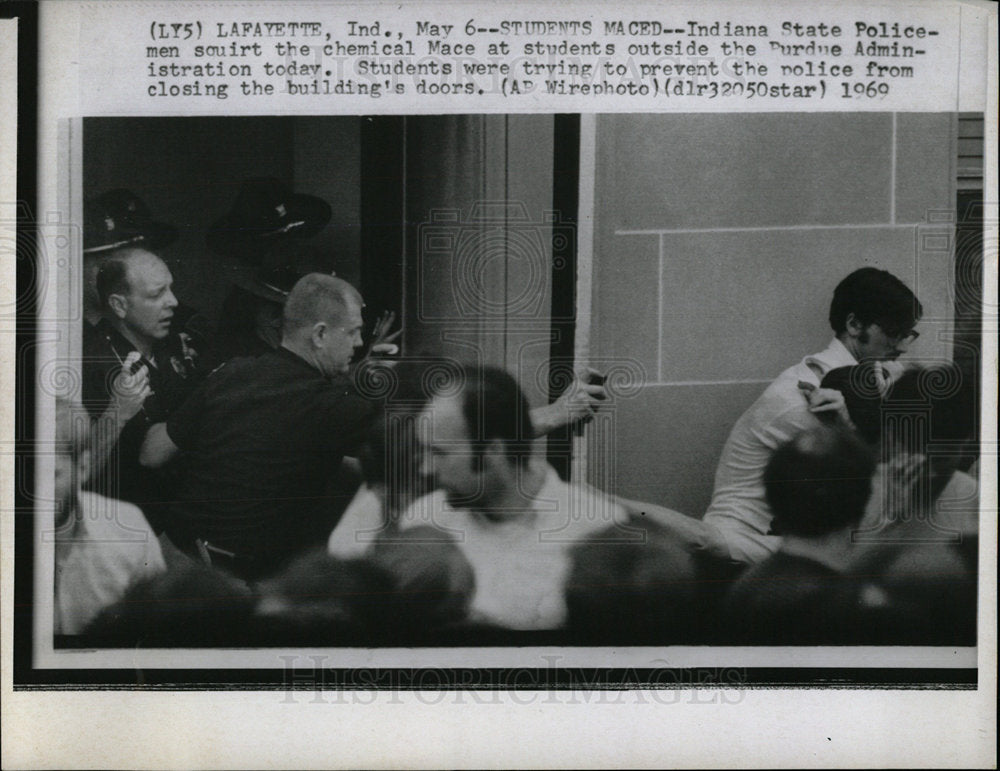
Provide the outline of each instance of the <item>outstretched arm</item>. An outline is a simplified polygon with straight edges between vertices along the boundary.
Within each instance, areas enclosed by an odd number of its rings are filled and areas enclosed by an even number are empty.
[[[646,516],[672,533],[688,552],[704,554],[728,562],[731,558],[730,551],[724,537],[713,524],[652,503],[621,498],[616,496],[615,501],[628,511]]]
[[[537,437],[543,436],[561,427],[589,421],[602,403],[607,401],[608,395],[597,371],[588,368],[576,373],[576,378],[555,402],[531,411],[531,419]]]

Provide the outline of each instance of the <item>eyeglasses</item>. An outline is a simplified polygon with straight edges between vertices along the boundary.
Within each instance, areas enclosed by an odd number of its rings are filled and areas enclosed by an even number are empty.
[[[919,332],[913,329],[908,330],[901,332],[896,332],[887,328],[877,322],[873,323],[880,328],[885,336],[895,345],[904,343],[909,345],[916,341],[919,337]]]

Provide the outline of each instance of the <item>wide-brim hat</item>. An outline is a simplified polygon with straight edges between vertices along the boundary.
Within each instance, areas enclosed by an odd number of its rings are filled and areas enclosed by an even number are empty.
[[[288,186],[273,178],[252,178],[244,181],[230,211],[212,224],[206,236],[206,242],[210,250],[219,255],[236,259],[252,265],[260,265],[273,243],[283,240],[308,238],[318,233],[331,220],[332,210],[329,204],[319,197],[293,192]]]
[[[84,203],[84,253],[96,254],[131,245],[141,246],[154,250],[164,247],[176,240],[179,231],[175,226],[154,219],[145,203],[128,189],[114,189]]]
[[[253,264],[235,257],[223,256],[220,261],[223,274],[233,285],[250,294],[268,301],[283,304],[297,281],[309,273],[315,272],[335,275],[330,259],[325,259],[305,246],[296,243],[281,242],[270,245],[261,255],[259,264]]]

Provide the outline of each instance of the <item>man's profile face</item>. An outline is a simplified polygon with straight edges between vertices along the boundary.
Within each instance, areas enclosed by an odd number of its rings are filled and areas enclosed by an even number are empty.
[[[347,372],[355,350],[363,344],[362,336],[363,322],[360,303],[349,299],[342,315],[329,320],[321,347],[318,352],[323,371],[328,375]]]
[[[126,326],[138,335],[150,340],[159,340],[168,336],[173,315],[178,303],[172,291],[172,275],[164,262],[150,252],[145,252],[131,258],[127,266],[128,291],[125,297],[123,321]]]
[[[866,326],[857,337],[857,358],[859,362],[876,360],[881,361],[894,360],[907,351],[910,344],[915,337],[915,333],[911,330],[903,333],[890,334],[877,323],[871,323]]]
[[[420,473],[432,480],[433,487],[443,489],[450,505],[457,508],[472,508],[483,495],[484,474],[474,468],[474,459],[468,430],[461,406],[461,397],[438,397],[433,398],[421,414],[417,431],[421,458]]]

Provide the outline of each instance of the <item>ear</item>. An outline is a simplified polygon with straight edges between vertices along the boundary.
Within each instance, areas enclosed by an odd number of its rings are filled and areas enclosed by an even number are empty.
[[[114,316],[120,319],[124,319],[127,313],[128,305],[128,301],[125,295],[117,294],[113,294],[108,297],[108,305]]]
[[[861,322],[853,312],[848,314],[845,323],[845,328],[848,335],[852,337],[858,337],[863,333],[865,328],[867,325]]]
[[[319,348],[323,347],[328,331],[327,326],[325,322],[318,322],[311,328],[311,341],[314,347]]]

